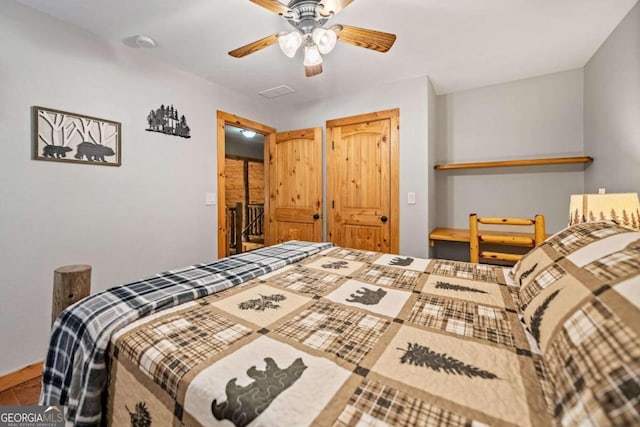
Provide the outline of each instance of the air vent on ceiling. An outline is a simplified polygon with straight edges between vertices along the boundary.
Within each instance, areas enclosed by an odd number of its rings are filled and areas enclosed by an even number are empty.
[[[285,85],[283,85],[257,92],[262,96],[269,99],[275,98],[287,95],[295,92],[295,90]]]

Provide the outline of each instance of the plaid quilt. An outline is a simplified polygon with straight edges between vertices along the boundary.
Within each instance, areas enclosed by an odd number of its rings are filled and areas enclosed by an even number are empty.
[[[106,351],[113,333],[140,318],[216,293],[301,260],[309,256],[331,247],[331,243],[312,243],[291,241],[286,243],[222,259],[210,264],[200,264],[159,274],[144,280],[112,288],[92,296],[70,307],[62,313],[53,326],[42,378],[42,390],[39,403],[43,405],[65,405],[68,423],[79,426],[97,425],[101,422],[102,396],[107,379]],[[239,329],[237,333],[241,335],[243,331]]]
[[[549,238],[546,242],[529,253],[514,270],[514,278],[520,285],[520,305],[523,320],[540,350],[548,374],[555,420],[560,426],[640,426],[640,232],[608,222],[579,223]]]
[[[553,424],[544,365],[521,324],[515,300],[502,268],[440,260],[431,260],[335,247],[224,291],[137,320],[113,334],[109,351],[109,386],[105,424],[113,426],[310,426],[395,426],[540,426]]]

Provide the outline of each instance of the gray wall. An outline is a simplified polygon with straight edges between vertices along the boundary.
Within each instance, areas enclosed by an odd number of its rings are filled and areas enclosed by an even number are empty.
[[[3,58],[0,65],[0,134],[2,138],[2,155],[0,159],[0,354],[0,376],[44,358],[49,335],[53,269],[62,265],[84,263],[93,265],[93,292],[172,268],[216,259],[217,206],[204,206],[205,192],[216,192],[216,110],[220,109],[269,124],[273,122],[270,110],[257,102],[168,66],[119,43],[110,43],[10,0],[0,0],[0,49]],[[31,160],[30,108],[34,104],[122,122],[122,167],[108,167],[36,161]],[[189,140],[145,131],[147,115],[150,109],[172,102],[186,116],[193,137]]]
[[[454,163],[583,155],[583,70],[578,69],[437,97],[437,143],[435,159],[430,166],[436,163]],[[584,173],[583,166],[569,165],[465,170],[459,171],[439,171],[435,173],[435,189],[436,225],[442,227],[468,228],[468,214],[475,213],[484,216],[532,217],[537,213],[545,215],[548,232],[556,232],[567,225],[569,194],[583,192]]]
[[[428,200],[428,160],[427,77],[420,78],[372,88],[368,90],[326,99],[308,104],[297,105],[287,110],[280,110],[277,128],[281,131],[320,126],[324,128],[327,120],[395,108],[400,108],[400,253],[423,258],[427,255],[428,220],[427,216]],[[410,190],[416,193],[416,205],[407,205],[407,194]]]
[[[584,71],[584,138],[585,152],[595,158],[593,165],[585,172],[585,191],[592,193],[603,187],[609,192],[640,192],[640,3],[634,7],[586,65]]]

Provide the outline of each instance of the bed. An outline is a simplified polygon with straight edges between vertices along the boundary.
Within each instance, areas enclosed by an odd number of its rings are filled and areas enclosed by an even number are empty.
[[[67,309],[55,323],[43,377],[42,404],[64,404],[69,425],[149,426],[252,425],[271,426],[462,426],[631,425],[640,423],[640,234],[609,222],[578,224],[554,235],[520,261],[513,269],[444,260],[432,260],[336,247],[326,243],[290,242],[201,265],[175,270],[97,294]]]

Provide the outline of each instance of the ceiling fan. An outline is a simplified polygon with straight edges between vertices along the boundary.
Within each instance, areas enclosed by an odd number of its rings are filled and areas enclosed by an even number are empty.
[[[290,32],[281,32],[256,41],[229,52],[232,57],[240,58],[270,46],[277,42],[282,50],[288,57],[293,58],[300,47],[304,46],[304,63],[306,76],[311,77],[322,73],[322,55],[328,54],[334,47],[337,41],[381,52],[386,52],[393,46],[397,35],[358,27],[338,24],[327,28],[323,27],[331,17],[337,14],[355,0],[291,0],[287,6],[276,0],[249,0],[254,3],[280,15],[290,23],[295,29]]]

